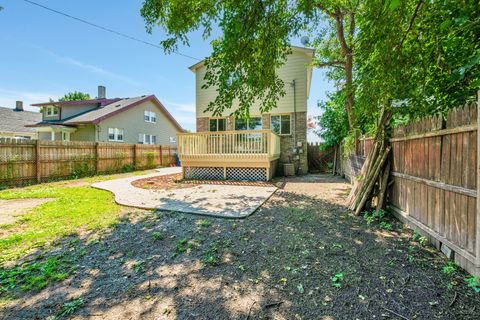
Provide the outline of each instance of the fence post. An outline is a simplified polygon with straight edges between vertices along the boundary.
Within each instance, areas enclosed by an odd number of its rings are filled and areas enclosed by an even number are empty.
[[[136,170],[137,164],[137,144],[134,144],[133,147],[133,160],[132,162],[134,170]]]
[[[476,206],[476,216],[477,214],[476,223],[476,266],[477,270],[476,271],[477,275],[480,275],[480,89],[477,93],[477,165],[477,170],[476,185],[477,189]]]
[[[36,141],[36,177],[37,183],[40,183],[41,181],[41,168],[40,149],[40,141],[38,138]]]
[[[163,164],[163,156],[162,145],[159,145],[160,157],[160,165],[162,168]]]
[[[95,168],[97,175],[99,172],[99,143],[97,142],[95,142]]]
[[[171,147],[169,146],[168,145],[169,155],[168,165],[171,165],[172,164],[171,153]]]

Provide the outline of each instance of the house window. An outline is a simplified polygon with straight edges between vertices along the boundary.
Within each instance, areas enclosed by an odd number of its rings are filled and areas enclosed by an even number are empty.
[[[235,121],[235,130],[261,130],[262,128],[262,121],[261,117],[252,117],[248,119],[241,118],[237,118]]]
[[[144,118],[145,122],[157,123],[156,122],[156,114],[154,112],[150,111],[144,111]]]
[[[141,144],[156,144],[156,136],[154,135],[143,134],[139,134],[139,137],[138,142]]]
[[[170,138],[169,142],[170,140],[170,143],[176,143],[176,137],[168,137]]]
[[[271,118],[271,130],[276,133],[280,135],[287,135],[291,134],[291,124],[290,115],[272,115]]]
[[[215,119],[210,119],[209,124],[209,131],[225,131],[226,129],[226,119],[224,118],[219,118]]]
[[[59,111],[57,107],[51,106],[47,106],[46,109],[46,115],[49,116],[54,116],[59,114]]]
[[[109,141],[123,142],[124,140],[124,131],[123,129],[115,128],[108,128],[108,135]]]

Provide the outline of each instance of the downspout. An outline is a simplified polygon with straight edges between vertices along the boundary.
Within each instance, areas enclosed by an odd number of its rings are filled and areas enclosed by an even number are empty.
[[[294,109],[293,120],[293,132],[294,148],[296,149],[297,142],[296,141],[296,83],[295,79],[293,79],[291,84],[293,87],[293,105]]]

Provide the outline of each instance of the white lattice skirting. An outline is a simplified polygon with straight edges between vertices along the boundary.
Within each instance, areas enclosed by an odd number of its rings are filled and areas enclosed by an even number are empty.
[[[268,181],[267,172],[267,168],[240,168],[236,167],[226,168],[226,177],[225,175],[224,168],[220,167],[184,167],[184,174],[186,179],[207,180],[221,180],[225,179],[229,180],[250,181]]]

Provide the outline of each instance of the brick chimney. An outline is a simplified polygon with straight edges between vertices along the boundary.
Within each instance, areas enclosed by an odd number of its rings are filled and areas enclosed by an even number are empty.
[[[98,88],[98,93],[97,98],[100,99],[106,99],[106,87],[104,86],[99,85]]]
[[[16,104],[15,111],[24,111],[23,105],[23,101],[16,101]]]

